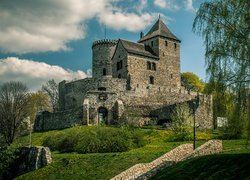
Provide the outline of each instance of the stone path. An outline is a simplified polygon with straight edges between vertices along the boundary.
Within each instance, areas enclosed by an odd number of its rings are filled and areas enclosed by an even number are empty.
[[[111,179],[112,180],[121,180],[148,179],[156,174],[163,169],[176,163],[193,157],[211,154],[218,153],[222,151],[222,141],[220,140],[210,140],[196,149],[197,150],[193,150],[193,144],[183,144],[179,146],[160,157],[153,161],[149,163],[145,163],[137,164],[119,174]]]

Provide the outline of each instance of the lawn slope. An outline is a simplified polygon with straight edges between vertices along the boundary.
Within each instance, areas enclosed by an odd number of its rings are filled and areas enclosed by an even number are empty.
[[[250,153],[245,154],[221,154],[199,157],[181,162],[171,167],[166,168],[154,177],[151,179],[157,180],[161,180],[166,179],[171,180],[184,179],[188,180],[189,179],[227,179],[250,179],[250,173],[249,169],[250,165]]]

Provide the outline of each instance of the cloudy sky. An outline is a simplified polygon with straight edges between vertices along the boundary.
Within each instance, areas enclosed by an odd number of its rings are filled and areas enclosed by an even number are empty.
[[[9,81],[21,81],[27,84],[31,90],[37,90],[49,79],[54,79],[58,82],[65,79],[70,80],[84,78],[91,75],[92,56],[91,47],[93,41],[105,38],[105,26],[106,28],[106,37],[110,39],[124,39],[135,41],[139,40],[139,34],[142,30],[145,34],[158,18],[159,14],[170,29],[182,42],[181,47],[181,68],[182,72],[190,71],[205,79],[204,56],[203,40],[192,32],[192,25],[196,11],[204,0],[52,0],[0,0],[0,84]]]

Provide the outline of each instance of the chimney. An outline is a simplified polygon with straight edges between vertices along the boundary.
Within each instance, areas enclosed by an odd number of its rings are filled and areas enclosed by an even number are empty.
[[[142,31],[140,34],[140,38],[143,38],[144,37],[144,33]]]

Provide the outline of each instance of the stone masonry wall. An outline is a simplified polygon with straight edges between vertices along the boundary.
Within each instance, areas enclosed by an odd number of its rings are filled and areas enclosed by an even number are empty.
[[[37,115],[34,126],[34,131],[44,131],[57,129],[61,129],[71,127],[76,124],[83,124],[83,108],[82,106],[74,109],[73,109],[51,113],[47,111],[40,113]]]
[[[118,175],[112,178],[112,180],[121,180],[147,179],[151,178],[163,169],[176,163],[193,157],[212,154],[221,152],[222,150],[222,141],[220,140],[210,140],[196,149],[194,151],[193,149],[193,145],[191,144],[185,144],[181,145],[160,157],[150,163],[137,164],[128,169],[124,171]]]
[[[95,78],[99,78],[104,76],[103,74],[103,70],[105,69],[106,73],[105,77],[106,76],[112,76],[112,62],[111,60],[115,50],[117,43],[117,41],[115,40],[103,39],[105,40],[99,40],[94,42],[92,46],[93,58],[92,56],[93,61],[91,62],[93,62],[92,69],[93,67],[92,76]]]
[[[60,103],[60,110],[69,109],[81,106],[87,93],[90,91],[98,91],[98,88],[106,88],[106,91],[111,91],[116,92],[125,91],[126,89],[126,81],[127,80],[123,79],[114,78],[106,76],[107,77],[97,78],[87,78],[80,80],[70,82],[66,83],[66,82],[62,85],[60,86],[66,88],[65,89],[62,96],[60,93],[59,105]],[[59,92],[63,90],[60,90],[59,86]]]
[[[149,39],[143,42],[145,45],[150,46],[151,49],[158,55],[160,59],[157,68],[157,76],[161,81],[161,85],[163,86],[167,86],[172,88],[176,88],[180,87],[180,43],[177,41],[171,39],[160,37],[154,37],[156,38]],[[151,41],[152,43],[153,41],[153,47],[152,45]]]

